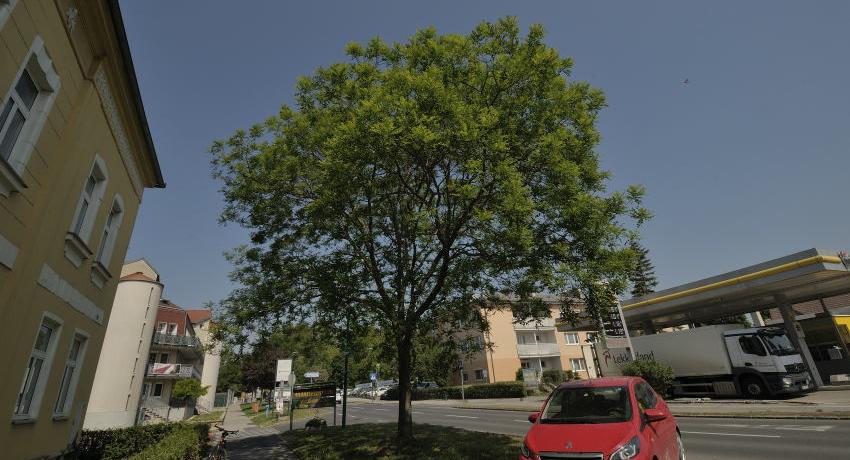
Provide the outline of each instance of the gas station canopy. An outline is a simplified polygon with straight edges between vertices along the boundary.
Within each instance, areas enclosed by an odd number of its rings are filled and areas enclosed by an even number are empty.
[[[712,277],[696,281],[622,302],[624,317],[630,328],[655,329],[711,320],[775,307],[781,304],[793,304],[825,298],[850,292],[850,271],[847,266],[848,260],[839,256],[835,251],[811,249]]]

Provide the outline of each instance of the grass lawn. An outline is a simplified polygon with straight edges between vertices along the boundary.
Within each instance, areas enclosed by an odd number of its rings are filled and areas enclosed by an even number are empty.
[[[365,424],[349,425],[343,430],[339,427],[331,427],[318,431],[299,430],[283,433],[288,447],[301,459],[380,459],[384,460],[407,459],[517,459],[521,438],[504,435],[469,431],[456,428],[422,424],[414,425],[414,441],[399,444],[395,442],[396,423],[387,424]]]
[[[189,419],[189,421],[200,422],[209,422],[220,421],[224,413],[223,411],[215,411],[210,413],[200,414],[195,416]]]
[[[270,411],[268,416],[266,418],[264,406],[261,406],[259,413],[255,414],[252,412],[250,403],[241,406],[244,414],[251,419],[253,423],[261,427],[273,425],[279,423],[288,422],[289,419],[285,416],[277,417],[275,411]],[[294,412],[294,419],[310,418],[317,414],[315,409],[296,409]],[[331,424],[332,420],[327,423]]]

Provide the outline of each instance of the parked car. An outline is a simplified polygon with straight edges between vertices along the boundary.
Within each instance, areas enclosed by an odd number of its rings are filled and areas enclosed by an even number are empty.
[[[531,414],[528,419],[533,425],[524,438],[520,453],[519,460],[536,460],[549,454],[553,457],[562,457],[566,454],[587,457],[601,453],[605,460],[641,460],[657,458],[672,458],[685,459],[684,449],[676,420],[670,412],[665,401],[656,393],[646,381],[638,377],[612,377],[569,382],[562,384],[551,393],[544,404],[542,411]]]
[[[422,389],[429,388],[440,388],[440,386],[434,382],[432,381],[422,381],[424,382],[419,382],[416,386],[416,388]]]

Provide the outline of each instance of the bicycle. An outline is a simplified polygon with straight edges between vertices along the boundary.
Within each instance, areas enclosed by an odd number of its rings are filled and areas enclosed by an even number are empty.
[[[238,433],[239,430],[227,430],[217,425],[213,426],[222,433],[219,441],[210,453],[206,460],[227,460],[226,441],[227,435]]]

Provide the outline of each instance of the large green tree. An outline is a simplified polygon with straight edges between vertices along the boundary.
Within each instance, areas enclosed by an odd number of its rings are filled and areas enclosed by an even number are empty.
[[[635,241],[630,245],[636,256],[635,263],[630,276],[632,287],[631,293],[632,297],[640,297],[652,293],[657,285],[657,279],[654,272],[654,266],[649,258],[647,249]]]
[[[267,323],[276,319],[304,315],[338,326],[353,318],[377,326],[396,355],[399,384],[398,430],[401,438],[412,435],[410,387],[415,342],[424,334],[445,335],[458,328],[486,328],[481,309],[512,308],[518,318],[542,317],[549,311],[534,293],[587,293],[601,287],[622,293],[633,258],[626,246],[635,236],[629,226],[648,217],[640,203],[642,188],[634,186],[623,192],[607,192],[608,172],[601,170],[595,148],[600,138],[594,124],[605,103],[602,92],[583,82],[570,80],[572,62],[544,43],[544,28],[535,24],[523,35],[515,19],[480,24],[467,35],[438,35],[434,29],[421,30],[404,43],[389,44],[379,39],[347,46],[348,60],[319,69],[298,82],[294,107],[283,106],[278,114],[211,147],[214,176],[222,181],[226,207],[222,218],[252,229],[252,244],[241,263],[257,284],[248,303],[233,306],[241,322]],[[592,301],[587,306],[591,318],[599,317]]]

